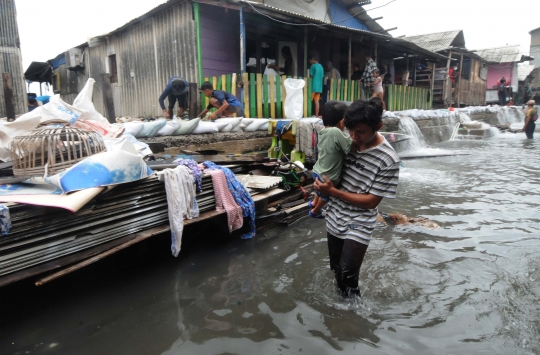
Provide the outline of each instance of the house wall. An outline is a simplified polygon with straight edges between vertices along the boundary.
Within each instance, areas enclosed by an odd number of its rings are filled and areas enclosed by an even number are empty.
[[[240,55],[239,46],[240,38],[239,31],[240,27],[239,16],[239,11],[228,9],[222,7],[203,4],[200,4],[201,39],[203,78],[220,75],[239,72],[240,68]]]
[[[345,5],[336,3],[330,0],[330,14],[333,23],[337,23],[341,26],[345,26],[351,28],[363,30],[370,31],[368,27],[365,24],[354,17],[352,17],[351,13],[347,10]]]
[[[459,98],[461,103],[470,106],[476,106],[485,105],[486,97],[486,80],[480,78],[480,72],[482,65],[480,61],[473,59],[471,61],[471,70],[470,79],[467,80],[462,78],[458,85],[459,85],[458,89],[460,94]]]
[[[84,57],[85,65],[83,80],[79,85],[79,91],[83,86],[89,76],[97,81],[94,85],[92,98],[95,108],[107,118],[107,111],[103,93],[103,81],[102,74],[109,73],[108,55],[116,54],[118,82],[111,85],[116,116],[146,117],[151,116],[160,116],[162,112],[158,100],[170,77],[177,75],[184,77],[187,81],[196,83],[198,79],[196,40],[196,29],[193,17],[191,2],[182,2],[129,27],[124,31],[109,36],[107,41],[94,47],[85,47],[86,52]],[[72,102],[73,96],[68,93],[63,93],[62,97],[67,102]]]
[[[7,113],[4,97],[3,80],[1,74],[6,72],[11,74],[13,89],[13,97],[15,114],[19,115],[27,112],[27,101],[26,88],[24,78],[24,71],[22,65],[22,60],[16,15],[16,9],[14,0],[0,0],[0,113],[0,117],[5,117]]]

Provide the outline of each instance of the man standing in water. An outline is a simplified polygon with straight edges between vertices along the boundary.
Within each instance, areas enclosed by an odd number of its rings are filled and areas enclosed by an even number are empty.
[[[358,150],[351,150],[345,157],[340,188],[336,188],[329,179],[323,176],[325,184],[318,180],[314,182],[315,189],[320,191],[324,195],[330,197],[326,217],[327,235],[331,269],[335,274],[338,289],[344,296],[355,295],[360,296],[358,283],[359,271],[370,241],[377,219],[377,207],[384,197],[394,198],[397,190],[399,171],[399,159],[397,154],[390,145],[378,132],[382,126],[382,117],[383,109],[381,100],[376,97],[368,101],[358,100],[352,103],[345,113],[345,126],[349,131],[350,135]]]

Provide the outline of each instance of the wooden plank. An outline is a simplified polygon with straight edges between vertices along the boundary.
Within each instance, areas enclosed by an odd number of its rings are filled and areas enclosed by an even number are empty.
[[[244,107],[244,114],[247,118],[251,117],[250,112],[250,101],[249,96],[250,98],[249,91],[250,84],[249,80],[249,76],[247,72],[242,74],[243,87]]]
[[[308,93],[309,89],[308,88],[307,81],[305,81],[306,84],[304,85],[303,92],[303,115],[304,117],[308,117]]]
[[[12,78],[10,73],[2,73],[3,88],[4,98],[6,110],[6,118],[14,120],[15,118],[15,106],[14,102],[13,89]]]
[[[102,82],[102,86],[103,100],[105,104],[107,114],[107,118],[110,123],[116,123],[115,106],[114,108],[113,94],[111,85],[110,80],[110,75],[106,73],[101,73]],[[6,100],[6,107],[7,109],[8,100]],[[10,118],[9,113],[6,117]],[[5,95],[6,93],[5,89],[4,91]]]
[[[237,92],[237,75],[238,74],[234,73],[232,75],[231,73],[231,77],[230,81],[231,83],[230,92],[234,95],[238,97]]]
[[[232,79],[231,74],[227,74],[225,77],[226,88],[223,90],[231,93],[232,93],[231,87],[232,89],[231,80]],[[234,93],[233,94],[234,96]]]
[[[275,85],[276,91],[276,118],[281,118],[283,117],[282,106],[282,93],[281,95],[282,90],[281,77],[277,75],[276,77],[275,75],[276,83],[276,87]]]
[[[281,78],[282,90],[282,104],[283,102],[282,109],[282,117],[285,118],[285,109],[284,105],[286,98],[286,94],[285,85],[284,83],[287,77],[284,75],[283,74]]]
[[[250,106],[251,118],[255,118],[257,117],[256,106],[257,99],[256,98],[256,80],[255,73],[250,73],[250,97],[249,102],[250,100]]]
[[[347,82],[343,79],[339,79],[338,81],[340,88],[340,100],[346,100],[345,95],[344,86],[345,88],[345,82]]]
[[[343,100],[345,101],[349,101],[348,90],[348,80],[345,80],[343,81],[344,85],[344,89]]]
[[[263,84],[262,88],[263,100],[263,117],[265,118],[269,118],[268,101],[269,97],[268,92],[268,75],[263,75]]]
[[[256,92],[257,114],[256,118],[262,118],[263,116],[263,107],[262,86],[262,74],[258,73],[257,75],[256,73],[256,88],[257,94]]]
[[[310,76],[307,80],[308,92],[308,98],[307,117],[311,117],[312,115],[312,79]]]
[[[209,102],[209,98],[204,95],[205,94],[201,93],[201,101],[203,104],[203,111],[208,106]],[[206,81],[204,82],[211,82],[207,76],[204,80]]]
[[[69,267],[47,276],[35,282],[35,286],[40,286],[44,284],[59,278],[84,267],[101,260],[110,255],[117,253],[117,252],[137,243],[156,235],[163,233],[171,229],[169,226],[160,226],[140,233],[134,234],[132,239],[126,242],[106,251]]]
[[[222,80],[225,75],[222,75],[217,77],[217,82],[215,87],[214,85],[214,89],[217,90],[223,90],[223,81],[225,80]]]
[[[269,101],[270,109],[270,117],[274,119],[276,118],[276,94],[275,75],[270,75],[269,78],[269,85],[270,103]]]
[[[355,101],[355,86],[356,82],[355,81],[351,81],[350,88],[350,94],[349,101]]]

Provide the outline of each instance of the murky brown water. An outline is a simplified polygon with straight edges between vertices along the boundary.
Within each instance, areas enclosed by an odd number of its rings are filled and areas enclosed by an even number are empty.
[[[332,275],[328,267],[324,222],[307,219],[290,228],[277,227],[261,232],[254,241],[231,240],[204,242],[186,247],[178,260],[168,256],[166,241],[155,241],[151,251],[139,257],[137,248],[39,288],[25,282],[0,289],[0,354],[268,354],[540,354],[540,141],[525,141],[521,135],[500,135],[488,141],[457,141],[440,144],[442,148],[470,151],[473,155],[408,161],[401,174],[398,200],[384,201],[380,210],[430,218],[442,227],[431,231],[417,226],[380,227],[376,232],[361,271],[362,300],[355,302],[341,299],[333,293]]]

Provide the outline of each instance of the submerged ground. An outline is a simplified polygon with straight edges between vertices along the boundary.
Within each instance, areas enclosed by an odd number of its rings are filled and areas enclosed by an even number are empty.
[[[523,134],[502,134],[485,141],[455,141],[439,144],[439,148],[468,152],[472,155],[406,161],[401,173],[398,199],[382,202],[381,211],[426,217],[438,223],[442,228],[431,230],[416,226],[381,226],[376,232],[361,271],[362,301],[344,300],[335,295],[328,262],[324,221],[305,219],[293,226],[263,229],[253,241],[244,241],[222,235],[186,245],[177,260],[167,251],[167,239],[157,239],[39,288],[26,281],[0,289],[0,354],[332,354],[336,353],[389,354],[540,354],[540,141],[526,141]]]

